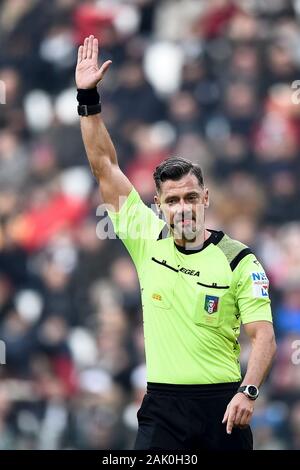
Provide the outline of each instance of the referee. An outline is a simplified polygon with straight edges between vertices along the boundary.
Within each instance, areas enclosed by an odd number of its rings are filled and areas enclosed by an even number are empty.
[[[156,188],[155,204],[166,223],[142,202],[139,195],[119,168],[115,150],[101,117],[101,105],[96,87],[112,62],[107,60],[99,69],[98,62],[98,41],[90,35],[79,48],[76,76],[78,112],[81,116],[81,132],[92,171],[100,185],[100,191],[117,234],[128,250],[136,267],[140,282],[143,307],[144,329],[147,370],[147,391],[137,415],[139,425],[135,449],[170,450],[197,449],[253,449],[253,441],[249,424],[260,387],[270,367],[276,349],[268,291],[268,280],[263,268],[249,248],[220,231],[209,230],[204,227],[204,212],[209,205],[209,195],[204,183],[200,167],[182,158],[171,158],[161,163],[154,172]],[[240,349],[238,339],[241,323],[251,342],[251,349],[246,374],[242,380],[239,363]]]

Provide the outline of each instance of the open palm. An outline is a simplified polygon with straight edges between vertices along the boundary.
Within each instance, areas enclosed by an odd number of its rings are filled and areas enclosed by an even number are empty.
[[[78,52],[78,57],[75,75],[76,83],[78,89],[87,89],[96,87],[100,80],[102,79],[112,62],[109,60],[104,63],[100,68],[98,62],[98,41],[92,34],[88,37],[84,39],[84,44],[79,47]]]

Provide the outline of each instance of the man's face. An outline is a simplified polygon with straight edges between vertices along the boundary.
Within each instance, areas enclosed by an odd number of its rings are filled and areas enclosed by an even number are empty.
[[[204,212],[209,204],[208,190],[200,186],[197,178],[194,174],[189,174],[176,181],[170,180],[161,183],[161,188],[159,194],[155,197],[155,201],[159,208],[163,213],[167,223],[171,230],[175,239],[179,239],[190,242],[195,240],[198,234],[204,230]]]

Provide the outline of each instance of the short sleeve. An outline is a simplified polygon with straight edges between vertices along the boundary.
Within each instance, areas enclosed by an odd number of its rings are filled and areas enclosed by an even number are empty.
[[[146,206],[141,199],[134,187],[124,202],[119,212],[107,211],[113,225],[116,235],[121,239],[128,251],[138,270],[141,266],[149,248],[153,241],[157,239],[165,224],[154,212],[154,211]]]
[[[236,300],[242,323],[244,324],[260,320],[264,320],[272,322],[271,304],[269,294],[269,281],[263,267],[253,254],[249,254],[240,262],[234,271],[234,276],[236,283]]]

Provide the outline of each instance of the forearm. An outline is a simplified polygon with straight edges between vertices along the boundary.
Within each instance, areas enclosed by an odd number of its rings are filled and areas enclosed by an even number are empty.
[[[259,387],[263,382],[271,366],[275,353],[276,349],[276,345],[274,335],[261,331],[263,332],[258,332],[256,336],[252,340],[251,352],[249,357],[247,369],[245,376],[241,385],[253,384]]]
[[[117,158],[116,151],[109,134],[102,119],[101,114],[96,114],[89,116],[80,118],[80,122],[83,141],[89,162],[93,173],[98,180],[100,179],[103,172],[109,163],[117,165]]]

